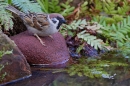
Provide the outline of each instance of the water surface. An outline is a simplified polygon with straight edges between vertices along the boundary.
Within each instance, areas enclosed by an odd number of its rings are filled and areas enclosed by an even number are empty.
[[[107,79],[101,78],[91,79],[87,77],[83,76],[84,77],[80,77],[76,75],[74,76],[70,76],[66,73],[65,72],[57,73],[51,73],[55,71],[53,70],[44,70],[43,68],[39,68],[41,69],[34,67],[36,68],[32,67],[32,76],[29,78],[19,81],[15,82],[16,83],[11,83],[5,86],[130,86],[130,74],[129,70],[124,69],[126,68],[121,69],[123,68],[119,68],[116,70],[112,70],[108,73],[114,73],[118,74],[113,78],[115,79]]]

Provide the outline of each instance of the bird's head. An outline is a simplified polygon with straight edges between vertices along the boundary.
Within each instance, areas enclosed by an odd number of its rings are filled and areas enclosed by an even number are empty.
[[[66,21],[62,15],[57,13],[53,13],[48,15],[50,16],[50,17],[53,23],[56,23],[58,20],[59,22],[57,26],[57,29],[59,29],[62,24],[65,23],[66,23]]]

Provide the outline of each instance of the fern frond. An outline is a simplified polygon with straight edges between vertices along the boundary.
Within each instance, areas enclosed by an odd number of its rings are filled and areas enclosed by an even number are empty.
[[[95,9],[98,10],[102,10],[102,2],[98,0],[95,0]]]
[[[107,25],[107,24],[104,18],[103,18],[99,21],[98,20],[94,19],[94,21],[99,22],[103,27],[104,28],[101,27],[104,37],[105,37],[110,40],[113,41],[111,40],[115,40],[116,41],[118,46],[122,46],[124,42],[125,43],[127,39],[126,37],[130,32],[130,16],[129,16],[125,18],[118,23],[117,24],[113,24],[109,25],[111,24]],[[105,21],[101,22],[102,20],[103,20]]]
[[[74,10],[75,8],[76,7],[69,5],[72,1],[73,0],[68,0],[64,3],[60,3],[61,8],[63,8],[63,11],[60,13],[64,16],[70,15]]]
[[[108,14],[116,14],[117,12],[115,10],[116,4],[113,2],[115,1],[107,2],[108,1],[104,2],[105,6],[103,7],[105,12]]]
[[[69,30],[77,30],[78,28],[82,29],[86,26],[84,25],[87,25],[87,23],[85,19],[83,20],[79,19],[78,21],[74,20],[70,25],[65,25],[61,27],[64,29],[65,29],[65,28]]]
[[[59,0],[51,0],[49,3],[49,12],[51,13],[55,13],[53,12],[57,13],[61,12],[61,8],[59,4]]]
[[[5,30],[13,29],[13,22],[11,18],[13,17],[10,13],[5,10],[5,8],[8,4],[6,2],[2,1],[0,1],[0,25],[3,25]]]
[[[45,2],[48,0],[37,0],[37,1],[41,7],[43,11],[43,12],[48,13],[49,13],[48,8],[48,6],[49,2]]]
[[[12,0],[6,0],[7,3],[10,4],[12,3]]]
[[[91,36],[88,32],[87,34],[86,31],[83,31],[77,34],[78,38],[80,38],[87,42],[89,44],[96,49],[99,49],[97,48],[102,49],[102,46],[104,42],[103,41],[103,40],[95,38],[97,37],[92,35]]]
[[[28,11],[35,12],[42,12],[41,8],[39,4],[33,1],[25,0],[12,0],[13,5],[14,5],[20,8],[23,12],[28,13]]]
[[[99,39],[97,39],[97,37],[93,35],[90,35],[85,29],[94,31],[98,33],[102,33],[100,29],[102,26],[99,26],[101,25],[95,22],[95,23],[86,22],[85,18],[84,20],[79,19],[77,22],[76,20],[74,21],[69,25],[66,25],[62,28],[65,30],[66,28],[68,33],[70,30],[73,30],[73,32],[76,31],[80,31],[78,32],[80,33],[76,34],[78,38],[79,38],[85,41],[89,44],[96,49],[99,49],[97,48],[102,49],[104,45],[104,44],[103,40]],[[81,33],[80,30],[83,30]]]

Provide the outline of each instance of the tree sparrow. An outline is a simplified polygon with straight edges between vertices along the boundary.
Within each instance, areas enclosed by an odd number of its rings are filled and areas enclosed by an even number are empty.
[[[55,33],[58,32],[59,29],[63,22],[64,23],[66,22],[63,16],[59,14],[55,13],[50,14],[40,13],[35,13],[27,12],[29,13],[24,13],[18,10],[12,6],[10,6],[10,5],[6,7],[6,9],[18,15],[23,21],[27,28],[30,33],[37,37],[41,44],[45,46],[44,42],[41,40],[39,36],[45,37],[43,36],[50,36]],[[54,17],[52,18],[49,17],[52,16],[54,15]]]

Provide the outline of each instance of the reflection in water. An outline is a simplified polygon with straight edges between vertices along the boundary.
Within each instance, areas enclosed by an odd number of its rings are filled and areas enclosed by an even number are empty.
[[[32,72],[32,77],[31,77],[27,79],[6,85],[7,86],[130,86],[130,72],[124,68],[125,69],[121,68],[119,69],[115,71],[116,70],[112,70],[108,73],[115,73],[117,74],[114,79],[97,79],[99,78],[95,79],[91,79],[86,77],[72,76],[70,76],[66,73],[52,73],[52,71],[51,70],[45,71],[37,69],[34,69],[33,67]]]
[[[86,77],[82,77],[74,76],[71,77],[66,74],[61,74],[58,78],[53,81],[49,86],[130,86],[130,79],[127,78],[129,77],[121,77],[126,74],[120,75],[121,76],[114,78],[116,79],[102,79],[104,78],[100,79],[91,79]]]
[[[44,71],[36,70],[32,70],[32,77],[26,79],[13,83],[6,85],[7,86],[49,86],[50,82],[51,84],[55,78],[59,76],[59,74],[53,74],[52,71]]]

